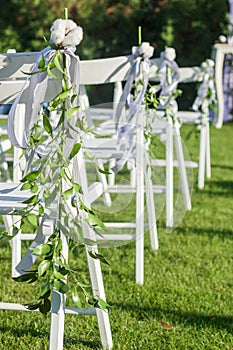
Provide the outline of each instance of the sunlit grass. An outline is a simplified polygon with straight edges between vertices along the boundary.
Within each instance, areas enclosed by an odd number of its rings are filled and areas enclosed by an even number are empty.
[[[233,346],[233,279],[232,274],[233,252],[233,227],[232,223],[233,205],[233,159],[232,155],[233,145],[233,123],[228,123],[221,130],[211,129],[212,177],[206,181],[204,190],[200,191],[196,186],[196,169],[194,173],[194,186],[192,198],[192,210],[186,214],[179,226],[172,233],[167,233],[164,227],[164,214],[158,220],[159,241],[160,247],[157,252],[151,251],[148,236],[146,234],[145,255],[145,282],[143,286],[136,285],[134,280],[135,266],[135,243],[111,249],[101,249],[101,253],[109,260],[110,266],[103,265],[103,273],[106,293],[108,301],[111,305],[110,318],[115,349],[124,350],[148,349],[171,350],[221,350],[231,350]],[[49,316],[45,317],[38,313],[7,311],[0,310],[0,349],[19,350],[31,349],[38,350],[48,348],[49,330]],[[80,350],[101,349],[97,324],[95,317],[66,315],[64,350],[76,349]],[[1,277],[0,282],[0,299],[4,301],[18,301],[23,303],[30,301],[36,288],[15,283],[10,277],[11,251],[8,243],[2,242],[0,246]],[[185,142],[192,158],[198,157],[198,141],[194,132]],[[75,255],[71,256],[71,264],[85,270],[85,255],[82,251],[79,256]],[[190,131],[190,127],[182,127],[184,138]],[[133,213],[129,210],[124,210],[125,217]]]

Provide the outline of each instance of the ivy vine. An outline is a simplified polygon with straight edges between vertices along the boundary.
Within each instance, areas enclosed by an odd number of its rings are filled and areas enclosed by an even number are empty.
[[[18,282],[35,283],[39,286],[38,297],[25,305],[30,310],[39,309],[40,313],[47,314],[51,308],[51,299],[53,287],[59,292],[65,294],[69,292],[72,296],[73,301],[77,307],[82,307],[82,301],[83,296],[88,303],[95,307],[106,309],[109,305],[99,297],[91,297],[88,291],[89,286],[77,276],[77,272],[72,269],[63,254],[64,236],[70,243],[75,242],[86,247],[91,257],[95,259],[99,259],[104,263],[108,264],[107,260],[92,248],[97,242],[84,238],[82,228],[84,224],[103,229],[104,225],[89,205],[86,204],[81,186],[74,178],[72,171],[72,163],[75,157],[82,148],[82,136],[88,132],[83,118],[78,118],[75,124],[70,121],[80,109],[79,94],[67,73],[66,58],[62,50],[52,45],[53,53],[47,63],[43,54],[38,65],[38,72],[28,74],[38,74],[46,72],[51,79],[61,79],[61,92],[41,108],[39,115],[30,132],[28,146],[22,151],[27,160],[27,168],[26,173],[21,180],[21,191],[30,191],[31,196],[24,201],[25,207],[21,210],[13,211],[12,215],[18,215],[22,218],[12,228],[13,236],[6,231],[2,233],[1,238],[11,239],[21,231],[29,223],[36,233],[43,228],[43,221],[52,215],[54,229],[46,242],[37,246],[33,251],[38,257],[36,262],[31,269],[20,276],[13,279]],[[76,141],[69,150],[66,141],[71,138],[71,133],[75,134]],[[74,281],[72,289],[67,282],[68,278]]]

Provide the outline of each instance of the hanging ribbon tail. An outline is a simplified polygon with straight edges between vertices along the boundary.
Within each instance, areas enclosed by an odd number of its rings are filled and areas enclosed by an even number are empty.
[[[8,120],[8,133],[10,140],[15,147],[24,148],[28,147],[28,137],[31,129],[35,123],[42,105],[45,101],[45,97],[48,84],[48,76],[47,72],[39,72],[38,64],[44,55],[45,65],[47,65],[52,56],[56,51],[50,47],[47,47],[39,53],[35,63],[30,71],[31,75],[26,80],[25,84],[14,102],[10,110]],[[79,77],[79,58],[74,55],[75,47],[67,47],[59,51],[65,54],[67,62],[67,73],[74,84],[77,91],[79,87],[78,79]],[[17,136],[19,126],[16,121],[17,116],[17,107],[22,100],[23,95],[27,94],[27,96],[25,104],[25,122],[21,124],[24,128],[21,132],[23,138]],[[70,125],[75,123],[75,121],[70,120]]]
[[[36,74],[32,74],[38,71],[38,65],[43,55],[48,60],[50,56],[54,51],[50,47],[46,47],[45,49],[40,52],[35,63],[32,68],[30,72],[32,75],[27,78],[23,87],[13,104],[10,110],[8,118],[8,135],[10,140],[14,146],[19,148],[23,148],[27,147],[28,143],[28,136],[29,132],[35,121],[38,113],[44,100],[45,94],[47,89],[48,77],[47,72],[43,72]],[[20,104],[23,94],[27,94],[27,97],[25,105],[25,118],[24,129],[22,130],[23,134],[23,139],[21,140],[16,136],[18,132],[17,128],[20,126],[16,122],[15,118],[17,118],[17,106]]]
[[[121,158],[117,160],[115,165],[111,170],[116,174],[123,169],[124,166],[127,161],[133,156],[133,152],[135,148],[134,139],[134,135],[135,125],[131,124],[128,124],[118,128],[118,149],[124,152]]]
[[[112,169],[113,172],[116,173],[120,171],[127,162],[133,155],[133,150],[135,149],[134,140],[134,133],[137,126],[137,116],[139,109],[143,102],[149,79],[149,68],[150,64],[149,59],[142,59],[142,57],[137,57],[133,63],[132,67],[130,71],[128,79],[126,83],[121,97],[116,110],[116,126],[118,134],[118,149],[124,150],[123,154],[121,158],[117,160],[116,165]],[[140,66],[142,69],[142,85],[136,86],[136,93],[133,99],[131,94],[131,90],[140,72]],[[122,112],[125,107],[128,107],[126,120],[127,124],[119,127],[119,123],[122,116]]]
[[[121,96],[115,112],[116,130],[118,127],[118,125],[122,116],[123,107],[124,108],[125,108],[129,99],[130,93],[132,89],[133,83],[134,82],[139,70],[139,66],[141,59],[141,57],[137,57],[134,61],[131,68],[128,78],[124,87],[124,89]]]
[[[172,98],[172,94],[175,90],[176,89],[179,82],[179,68],[176,62],[174,61],[170,61],[166,59],[164,59],[161,65],[160,69],[160,73],[161,77],[160,82],[161,89],[160,96],[160,104],[158,108],[164,109],[170,102]]]
[[[79,57],[75,55],[75,48],[73,47],[65,47],[64,51],[66,62],[68,81],[72,82],[74,89],[73,93],[76,94],[79,90],[80,65]],[[78,110],[69,120],[66,126],[68,130],[68,136],[66,140],[66,145],[65,149],[68,154],[76,141],[77,143],[77,137],[76,128],[75,126],[78,119],[81,119],[81,110]],[[68,98],[67,103],[67,109],[71,108],[76,107],[80,104],[77,98],[75,98],[75,100],[71,102]]]

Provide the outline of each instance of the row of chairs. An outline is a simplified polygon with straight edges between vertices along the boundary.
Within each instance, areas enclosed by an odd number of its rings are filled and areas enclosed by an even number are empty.
[[[75,171],[79,176],[80,183],[85,190],[84,195],[87,202],[91,203],[102,195],[108,206],[112,206],[111,192],[132,193],[136,196],[134,215],[134,222],[107,222],[105,226],[127,234],[107,234],[102,237],[100,242],[113,242],[110,247],[118,241],[122,244],[130,240],[135,240],[136,246],[136,282],[143,285],[144,275],[143,263],[144,259],[144,241],[145,219],[144,196],[146,197],[148,224],[152,249],[158,249],[158,240],[155,211],[154,192],[165,191],[166,197],[167,227],[174,227],[173,172],[174,165],[179,168],[184,201],[186,209],[191,209],[191,199],[186,171],[186,165],[184,157],[182,141],[180,136],[178,119],[173,119],[170,115],[166,120],[156,115],[155,127],[153,126],[154,133],[161,136],[166,143],[166,158],[164,163],[158,161],[150,162],[150,155],[144,138],[145,124],[145,108],[142,104],[136,113],[136,119],[132,125],[133,132],[126,149],[120,149],[117,136],[112,134],[109,138],[94,137],[86,138],[83,142],[85,150],[95,157],[95,165],[102,168],[107,160],[112,168],[122,159],[130,169],[130,183],[126,186],[117,184],[115,176],[110,175],[110,180],[101,172],[97,171],[100,182],[88,184],[90,177],[85,168],[89,166],[80,152],[76,164]],[[88,106],[88,97],[85,91],[85,85],[114,84],[115,88],[114,106],[119,106],[121,96],[124,90],[122,84],[128,80],[135,57],[131,56],[114,57],[116,58],[85,61],[80,61],[81,103],[89,121],[104,112],[105,117],[109,118],[109,111],[113,117],[117,109],[105,110],[94,110]],[[1,79],[0,92],[1,104],[12,103],[25,81],[22,71],[28,71],[30,67],[36,60],[36,54],[12,54],[0,55],[1,63],[0,78]],[[35,237],[30,234],[21,233],[12,239],[12,271],[13,275],[21,274],[30,268],[34,260],[31,253],[36,245],[44,241],[51,231],[53,225],[51,221],[44,224],[44,231]],[[21,173],[19,160],[20,150],[14,147],[14,178],[12,184],[1,183],[0,210],[3,215],[5,223],[10,231],[15,219],[6,215],[15,207],[22,207],[22,193],[16,185],[20,179]],[[66,307],[64,296],[54,290],[51,317],[50,348],[62,349],[64,329],[64,312],[77,313],[93,313],[86,310],[71,309]],[[105,299],[101,270],[98,260],[94,260],[87,255],[93,291]],[[107,312],[100,310],[95,310],[98,319],[102,345],[109,350],[112,346],[110,325]],[[176,87],[181,78],[185,81],[200,81],[202,68],[194,67],[190,68],[178,69],[179,77],[174,87]],[[162,189],[154,185],[152,180],[151,169],[155,166],[166,165],[166,182]],[[164,58],[150,60],[150,68],[149,77],[151,81],[160,82],[159,74]],[[19,132],[19,138],[22,137],[24,118],[24,105],[27,101],[22,99],[18,107],[16,128]],[[21,260],[21,240],[34,238],[34,240],[26,256]],[[0,308],[21,310],[25,309],[21,305],[8,303],[0,303]],[[96,240],[96,234],[89,228],[85,228],[88,237]],[[57,92],[57,86],[50,85],[48,92],[50,96]],[[177,163],[173,155],[173,138],[175,143],[177,158]],[[207,135],[204,144],[209,153],[208,143],[209,139]],[[107,132],[106,123],[102,127],[102,135]],[[124,122],[119,123],[118,128],[129,124]],[[200,121],[202,116],[202,112],[197,112]],[[173,96],[168,102],[174,104]],[[95,132],[100,133],[100,125]],[[201,151],[199,156],[204,156]],[[97,250],[97,246],[91,248]],[[201,120],[199,125],[203,126]]]

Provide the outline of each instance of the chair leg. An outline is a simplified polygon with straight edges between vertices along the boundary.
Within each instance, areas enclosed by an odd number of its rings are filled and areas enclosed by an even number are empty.
[[[98,173],[99,181],[102,183],[104,191],[103,196],[105,204],[109,207],[113,204],[112,203],[110,193],[107,192],[108,185],[106,175],[99,172]],[[98,160],[97,163],[100,168],[103,168],[103,162],[100,160]]]
[[[102,275],[100,263],[99,259],[92,259],[87,251],[87,258],[89,269],[90,276],[92,287],[94,297],[99,297],[105,301],[106,300]],[[96,313],[101,341],[103,349],[106,350],[112,349],[113,344],[112,339],[110,323],[109,319],[109,315],[107,311],[100,309],[96,309]],[[97,247],[91,247],[91,249],[97,252]]]
[[[206,150],[206,142],[207,144],[206,136],[207,134],[206,125],[202,125],[201,127],[200,134],[200,141],[199,158],[199,162],[198,181],[198,187],[199,189],[203,189],[204,187],[205,169]]]
[[[50,343],[49,350],[61,350],[63,349],[64,335],[65,313],[66,298],[65,294],[59,292],[53,288],[52,297],[51,313],[50,334]],[[67,263],[68,261],[68,242],[67,238],[63,235],[62,236],[62,255],[64,258]]]
[[[175,124],[174,127],[175,146],[176,150],[178,165],[179,172],[181,185],[185,206],[186,210],[191,210],[191,199],[188,182],[186,169],[185,164],[183,151],[182,140],[180,135],[179,126]]]
[[[112,171],[108,176],[108,182],[110,186],[114,186],[115,184],[115,173]],[[111,159],[109,162],[109,169],[110,169],[114,167],[116,163],[115,159]]]
[[[66,299],[65,295],[53,289],[52,296],[51,318],[50,333],[49,350],[62,350],[63,348],[64,335],[65,313],[65,299]]]
[[[144,142],[144,131],[142,117],[143,117],[142,113],[139,113],[139,117],[138,124],[136,132],[137,147],[136,154],[136,283],[143,285],[144,281],[144,146],[143,148]]]
[[[211,163],[210,146],[210,129],[209,122],[206,126],[206,176],[208,179],[211,178]]]
[[[169,121],[166,128],[166,226],[169,227],[173,227],[174,222],[173,211],[173,200],[174,202],[173,183],[173,129],[172,125]]]
[[[147,159],[146,167],[145,172],[145,184],[146,200],[147,206],[148,220],[150,236],[151,247],[153,250],[157,250],[159,248],[158,237],[156,219],[156,214],[155,210],[154,201],[153,186],[151,176],[151,168]]]
[[[18,232],[18,233],[10,242],[12,252],[11,265],[11,271],[12,277],[16,277],[20,275],[16,268],[16,267],[19,263],[21,259],[21,232]],[[4,214],[3,219],[5,227],[9,233],[10,234],[12,234],[12,228],[15,223],[16,226],[17,219],[19,217],[7,215],[6,217]]]

